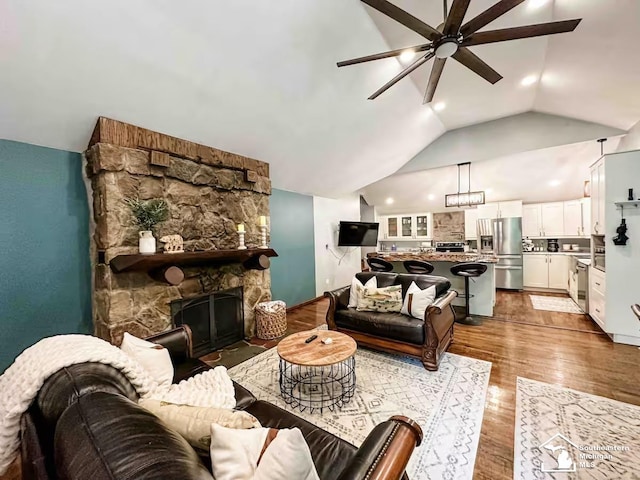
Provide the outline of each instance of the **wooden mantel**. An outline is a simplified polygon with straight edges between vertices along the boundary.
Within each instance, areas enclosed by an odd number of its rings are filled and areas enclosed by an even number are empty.
[[[259,249],[231,250],[217,250],[197,252],[142,254],[119,255],[113,258],[109,263],[112,270],[116,273],[136,271],[146,271],[154,278],[165,281],[173,285],[180,284],[185,277],[181,267],[188,267],[210,265],[219,265],[233,263],[242,263],[246,269],[264,270],[270,266],[269,257],[275,257],[279,255],[272,249]]]

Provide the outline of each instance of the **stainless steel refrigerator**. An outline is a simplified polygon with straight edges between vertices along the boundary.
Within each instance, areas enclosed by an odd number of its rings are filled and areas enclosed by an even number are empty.
[[[479,243],[483,251],[487,251],[488,242],[483,239],[491,238],[491,249],[498,258],[498,262],[495,266],[496,288],[522,290],[523,284],[522,226],[522,217],[513,217],[487,220],[478,220]]]

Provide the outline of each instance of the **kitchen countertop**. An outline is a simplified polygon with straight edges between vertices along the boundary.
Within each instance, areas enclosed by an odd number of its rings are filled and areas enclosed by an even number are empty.
[[[523,255],[561,255],[578,256],[576,255],[590,256],[590,252],[588,251],[581,252],[579,251],[568,251],[548,252],[544,251],[540,252],[534,252],[523,252]]]
[[[418,260],[430,262],[450,262],[454,263],[467,262],[490,263],[498,263],[498,257],[492,254],[483,254],[468,252],[462,252],[458,253],[446,252],[422,253],[416,252],[376,252],[374,253],[368,253],[366,257],[376,257],[391,262],[399,262],[407,260]]]

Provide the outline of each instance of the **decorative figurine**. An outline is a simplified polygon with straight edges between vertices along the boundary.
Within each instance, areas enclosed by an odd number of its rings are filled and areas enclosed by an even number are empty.
[[[634,200],[633,189],[634,188],[629,188],[628,191],[628,199],[629,201],[633,201]]]
[[[626,220],[623,218],[620,225],[617,227],[616,231],[618,235],[612,239],[615,245],[622,246],[626,245],[629,238],[626,234],[627,230]]]
[[[179,253],[184,253],[184,241],[181,235],[176,234],[174,235],[169,235],[161,237],[159,240],[164,243],[163,250],[164,248],[164,253],[170,254]]]
[[[238,224],[237,226],[237,230],[239,237],[239,245],[238,249],[241,250],[248,249],[245,245],[245,228],[244,224]]]

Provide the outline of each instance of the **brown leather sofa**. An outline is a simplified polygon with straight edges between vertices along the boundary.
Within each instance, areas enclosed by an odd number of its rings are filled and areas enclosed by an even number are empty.
[[[183,438],[137,404],[138,395],[123,373],[112,367],[98,363],[83,363],[64,368],[47,380],[21,422],[21,447],[23,478],[31,480],[117,480],[124,479],[147,480],[212,480],[209,452],[196,452]],[[307,441],[320,478],[345,480],[370,479],[401,479],[413,449],[420,443],[423,434],[419,426],[406,417],[395,417],[376,426],[359,449],[310,423],[272,404],[258,400],[248,391],[234,382],[237,409],[245,410],[258,418],[263,426],[275,428],[299,428]],[[181,327],[150,338],[168,348],[175,366],[175,382],[211,367],[191,356],[191,337],[188,328]]]
[[[401,284],[403,300],[412,281],[423,290],[435,284],[436,290],[436,300],[426,311],[423,319],[418,319],[398,313],[358,311],[354,308],[349,308],[350,286],[324,293],[331,301],[326,317],[329,329],[339,331],[349,335],[356,340],[359,345],[388,352],[407,354],[419,358],[427,370],[437,371],[442,354],[447,350],[453,338],[454,313],[451,303],[457,295],[456,291],[450,290],[451,284],[446,278],[437,276],[409,274],[400,274],[388,272],[362,272],[356,274],[356,278],[364,284],[373,276],[377,277],[378,288]]]

